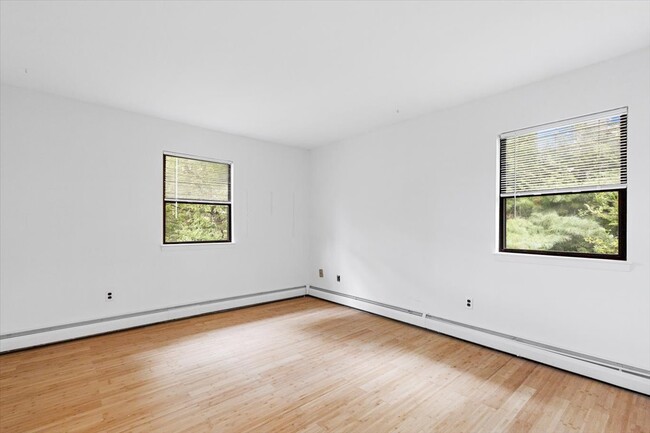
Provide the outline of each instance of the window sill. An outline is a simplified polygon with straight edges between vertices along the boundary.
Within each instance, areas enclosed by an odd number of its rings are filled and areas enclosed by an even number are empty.
[[[191,243],[169,244],[161,244],[160,247],[161,251],[165,252],[166,251],[199,250],[209,250],[217,248],[225,248],[234,246],[237,242],[231,242],[207,243]]]
[[[602,259],[571,257],[553,256],[526,254],[498,252],[493,253],[496,260],[501,262],[518,263],[538,265],[544,265],[577,268],[601,270],[627,272],[633,270],[633,264],[628,261],[622,261]]]

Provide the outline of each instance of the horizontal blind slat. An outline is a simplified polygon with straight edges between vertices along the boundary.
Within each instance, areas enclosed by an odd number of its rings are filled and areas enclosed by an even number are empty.
[[[545,190],[537,190],[533,192],[517,194],[513,193],[503,193],[499,195],[502,197],[518,197],[527,196],[546,195],[550,195],[566,193],[589,192],[613,190],[627,189],[627,184],[614,184],[612,185],[604,185],[581,187],[560,188]]]

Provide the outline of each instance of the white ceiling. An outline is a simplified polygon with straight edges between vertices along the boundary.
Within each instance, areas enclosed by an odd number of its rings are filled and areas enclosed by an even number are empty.
[[[272,142],[310,147],[347,138],[382,126],[535,81],[650,45],[650,2],[560,2],[386,2],[181,2],[161,1],[123,2],[1,1],[1,81],[12,84]]]

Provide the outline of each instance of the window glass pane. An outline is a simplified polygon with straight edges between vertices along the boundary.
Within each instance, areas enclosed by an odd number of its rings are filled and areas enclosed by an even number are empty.
[[[185,203],[165,203],[165,243],[191,242],[204,241],[230,241],[230,231],[229,227],[230,221],[230,205],[224,205]]]
[[[619,248],[618,191],[520,197],[505,199],[505,228],[506,232],[505,249],[547,251],[593,254],[618,255]]]
[[[230,164],[208,161],[204,161],[165,155],[165,199],[172,200],[191,201],[196,200],[229,202],[230,198]]]

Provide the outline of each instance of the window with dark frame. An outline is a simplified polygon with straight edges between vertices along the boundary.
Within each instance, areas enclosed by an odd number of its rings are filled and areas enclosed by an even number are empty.
[[[170,154],[163,154],[164,183],[163,188],[163,244],[218,243],[232,242],[232,170],[231,163]]]
[[[499,252],[626,260],[627,125],[627,107],[533,128],[501,134],[500,142]]]

